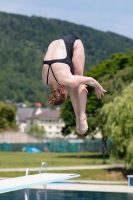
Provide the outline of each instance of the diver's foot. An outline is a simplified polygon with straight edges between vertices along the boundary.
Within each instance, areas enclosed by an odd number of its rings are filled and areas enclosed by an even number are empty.
[[[79,134],[84,134],[88,131],[88,127],[87,118],[85,117],[84,119],[80,119],[80,121],[79,125],[80,129]]]

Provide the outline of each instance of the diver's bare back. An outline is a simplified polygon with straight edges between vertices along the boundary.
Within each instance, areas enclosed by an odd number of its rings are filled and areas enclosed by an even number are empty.
[[[67,55],[65,45],[63,40],[61,38],[60,40],[56,40],[52,42],[49,46],[45,56],[44,59],[46,61],[53,60],[62,59],[66,58]],[[57,62],[52,64],[52,68],[56,77],[57,77],[58,82],[61,84],[62,77],[63,77],[67,76],[70,72],[70,66],[69,68],[68,64]],[[44,83],[46,83],[48,68],[49,66],[46,64],[43,65],[43,69],[42,78]],[[53,84],[57,84],[57,83],[50,70],[49,75],[49,85]]]

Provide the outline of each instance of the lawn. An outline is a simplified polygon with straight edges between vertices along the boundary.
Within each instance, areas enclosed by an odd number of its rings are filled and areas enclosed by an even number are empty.
[[[38,153],[15,152],[14,152],[0,152],[0,168],[29,168],[38,167],[38,171],[42,162],[46,162],[48,165],[48,167],[69,166],[83,166],[94,165],[111,164],[115,164],[108,158],[105,159],[107,160],[103,160],[102,155],[101,153],[92,153],[88,152],[74,153],[52,153],[48,152]],[[86,170],[72,170],[54,171],[50,171],[48,172],[59,173],[78,173],[82,176],[77,178],[79,180],[97,180],[116,181],[126,181],[127,179],[126,175],[128,174],[127,171],[123,170],[117,170],[97,169],[90,170],[84,169]],[[25,172],[19,172],[15,171],[17,172],[0,172],[0,177],[14,177],[21,176],[25,175]],[[31,172],[30,174],[39,173],[37,172]],[[122,164],[122,161],[118,162]]]
[[[9,168],[28,167],[39,167],[42,162],[46,162],[50,167],[59,166],[72,166],[91,165],[97,165],[106,164],[110,164],[113,162],[109,159],[103,160],[102,155],[101,153],[91,153],[87,152],[77,153],[52,153],[48,152],[38,153],[16,152],[0,152],[0,168]]]

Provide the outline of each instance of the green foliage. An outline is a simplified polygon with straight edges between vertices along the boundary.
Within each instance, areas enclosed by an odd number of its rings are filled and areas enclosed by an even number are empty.
[[[40,138],[44,138],[45,134],[45,130],[46,129],[42,128],[36,124],[35,124],[31,125],[31,126],[28,132],[28,134],[29,134],[35,137]]]
[[[113,100],[115,96],[119,95],[123,89],[125,87],[131,83],[133,79],[133,67],[126,67],[125,69],[119,70],[113,75],[106,75],[103,77],[99,79],[99,80],[103,86],[108,91],[105,96],[103,100],[104,103],[108,102]]]
[[[99,116],[99,114],[100,110],[105,103],[108,103],[114,99],[117,95],[121,94],[122,90],[132,82],[133,78],[133,52],[129,52],[125,54],[121,53],[112,55],[111,58],[103,62],[95,67],[90,69],[90,71],[85,75],[91,76],[97,79],[103,87],[103,88],[107,90],[107,92],[101,101],[97,100],[94,93],[94,89],[89,87],[89,97],[87,103],[87,108],[88,120],[90,127],[90,131],[94,131],[95,128],[98,127],[102,130],[103,125],[101,122],[101,116]]]
[[[131,139],[127,148],[127,152],[126,159],[127,168],[132,169],[133,169],[133,139]]]
[[[49,91],[43,86],[41,78],[42,64],[43,58],[47,48],[48,44],[55,38],[60,35],[66,34],[70,33],[75,34],[82,40],[85,47],[86,61],[85,67],[85,71],[86,71],[96,64],[108,58],[113,53],[122,52],[126,52],[128,49],[133,50],[133,40],[127,38],[110,32],[106,32],[98,31],[94,29],[80,25],[77,25],[69,22],[58,20],[32,16],[33,17],[21,16],[23,15],[8,14],[0,12],[0,83],[1,87],[0,92],[0,100],[4,101],[7,99],[14,101],[12,102],[21,101],[26,101],[33,102],[37,101],[41,102],[43,106],[46,106],[46,103]],[[99,72],[99,78],[101,75],[101,69]],[[122,61],[125,62],[126,59]],[[133,63],[132,58],[131,61]]]
[[[104,124],[103,129],[103,136],[107,138],[113,138],[113,146],[112,151],[114,155],[122,155],[125,159],[127,156],[129,161],[129,156],[131,159],[132,154],[131,149],[133,134],[133,94],[132,96],[133,88],[133,83],[132,83],[123,90],[121,95],[115,97],[113,101],[105,104],[102,108],[100,112],[101,120],[102,118],[102,123]]]
[[[15,109],[12,105],[6,104],[2,102],[0,102],[0,132],[4,130],[11,129],[15,129],[16,127],[16,123],[15,118],[16,114]]]
[[[129,52],[123,53],[112,54],[111,57],[107,60],[106,60],[92,68],[85,74],[88,76],[90,76],[94,78],[98,79],[103,76],[108,74],[109,75],[113,75],[119,70],[123,69],[128,66],[129,66],[133,67],[133,52],[131,51],[127,51]]]

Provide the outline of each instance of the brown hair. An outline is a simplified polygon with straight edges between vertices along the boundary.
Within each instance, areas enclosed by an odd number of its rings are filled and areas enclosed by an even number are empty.
[[[66,100],[66,98],[67,98],[65,94],[61,94],[60,89],[58,88],[54,89],[52,89],[51,92],[50,96],[47,102],[49,103],[47,104],[54,105],[59,105],[63,104]]]

